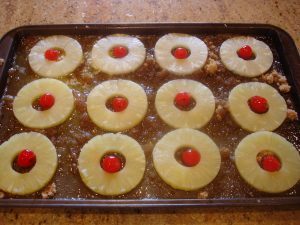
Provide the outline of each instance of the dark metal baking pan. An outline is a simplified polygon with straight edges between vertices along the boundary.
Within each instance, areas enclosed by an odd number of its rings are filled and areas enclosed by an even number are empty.
[[[18,44],[22,37],[29,35],[52,35],[56,34],[73,35],[106,35],[116,33],[123,33],[135,35],[160,35],[172,32],[181,33],[217,35],[221,34],[258,35],[271,38],[278,53],[280,62],[284,73],[292,87],[292,95],[295,105],[295,109],[300,113],[300,79],[299,75],[300,67],[300,60],[298,51],[292,39],[286,32],[279,28],[270,25],[260,24],[209,24],[187,23],[170,23],[166,24],[159,23],[155,24],[98,24],[46,25],[28,26],[20,27],[10,31],[4,35],[0,41],[0,58],[4,58],[4,65],[0,67],[0,96],[2,96],[6,88],[8,71],[13,61],[14,54]],[[199,199],[131,199],[93,199],[71,198],[40,199],[26,198],[18,198],[0,199],[0,207],[91,207],[102,208],[155,207],[170,207],[193,206],[249,206],[272,205],[289,205],[300,206],[300,198],[298,194],[297,196],[284,196],[250,197]]]

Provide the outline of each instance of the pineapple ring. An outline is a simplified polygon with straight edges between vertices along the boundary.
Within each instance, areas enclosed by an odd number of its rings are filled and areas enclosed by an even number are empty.
[[[45,186],[52,178],[56,170],[57,166],[57,157],[56,150],[54,146],[50,140],[45,136],[39,133],[34,132],[24,133],[16,134],[7,141],[0,145],[0,189],[6,192],[13,194],[20,195],[24,195],[33,193],[39,190]],[[26,173],[18,173],[12,168],[12,164],[15,158],[23,149],[29,149],[33,150],[36,156],[36,163],[32,169]]]
[[[101,71],[110,75],[117,75],[125,73],[129,73],[134,71],[143,64],[146,55],[146,51],[144,46],[142,42],[138,39],[134,37],[126,35],[112,35],[101,39],[93,46],[92,53],[92,67],[97,70]],[[114,47],[119,45],[124,46],[128,49],[128,54],[121,58],[115,58],[110,56],[110,50]]]
[[[244,83],[238,85],[232,89],[229,95],[228,101],[229,105],[229,110],[234,120],[244,129],[253,132],[263,130],[271,131],[276,129],[282,124],[286,117],[287,113],[287,106],[284,98],[280,95],[276,89],[269,85],[264,83],[254,82],[250,82]],[[268,101],[269,108],[267,112],[263,114],[258,114],[252,111],[248,105],[248,99],[256,95],[261,96],[267,99]]]
[[[55,79],[47,78],[37,80],[33,81],[24,86],[18,93],[14,100],[13,105],[13,113],[20,123],[27,127],[40,129],[52,127],[62,123],[67,119],[73,110],[74,106],[74,98],[71,89],[65,84],[61,81]],[[32,107],[32,104],[37,98],[46,93],[50,93],[54,96],[55,100],[54,105],[50,109],[42,111],[38,111]]]
[[[82,60],[83,56],[81,45],[74,39],[66,36],[60,35],[55,35],[46,38],[40,41],[32,48],[28,57],[29,62],[30,66],[34,72],[41,76],[46,77],[54,77],[52,78],[68,75],[78,67]],[[61,60],[57,61],[51,61],[46,59],[44,55],[47,50],[52,48],[64,50],[64,56]]]
[[[158,113],[161,118],[169,125],[176,128],[186,127],[189,128],[200,128],[209,122],[214,113],[215,107],[215,100],[213,95],[211,91],[205,86],[199,82],[191,80],[183,79],[176,80],[170,81],[159,88],[155,100],[155,106]],[[179,109],[174,105],[174,101],[176,94],[183,91],[187,92],[192,95],[195,100],[196,104],[192,110],[188,111],[184,111]]]
[[[300,158],[299,153],[293,145],[284,138],[276,133],[265,131],[259,131],[251,134],[247,136],[240,142],[235,151],[235,163],[240,174],[244,179],[245,181],[258,190],[270,193],[277,193],[285,191],[294,186],[300,180]],[[275,172],[269,172],[261,168],[257,161],[257,156],[262,150],[267,150],[271,151],[277,155],[281,161],[281,169]]]
[[[273,55],[268,45],[263,42],[256,39],[252,37],[236,37],[227,40],[223,42],[220,48],[220,54],[221,60],[227,69],[238,75],[248,77],[255,77],[260,75],[268,70],[271,66],[273,62]],[[256,57],[252,60],[244,60],[238,56],[237,51],[245,45],[249,45],[252,49]]]
[[[110,80],[102,83],[98,85],[92,90],[88,96],[87,101],[87,108],[88,114],[93,122],[98,126],[106,130],[113,131],[122,131],[133,127],[139,123],[144,117],[146,113],[147,109],[147,97],[145,92],[141,86],[131,81],[127,80]],[[128,101],[128,106],[124,111],[120,112],[114,112],[108,109],[106,105],[107,100],[115,96],[120,96],[125,97]]]
[[[205,134],[199,131],[187,128],[181,128],[167,133],[155,146],[153,152],[153,160],[154,166],[160,177],[168,184],[174,188],[187,191],[195,190],[205,186],[211,182],[217,175],[219,171],[221,163],[221,158],[219,150],[216,144]],[[188,146],[200,151],[201,159],[197,165],[192,167],[187,167],[180,164],[175,158],[175,154],[178,149]]]
[[[157,42],[155,46],[155,57],[159,65],[163,68],[177,75],[187,75],[192,73],[202,68],[206,61],[208,54],[208,50],[206,44],[200,39],[190,35],[184,34],[172,33],[162,36]],[[172,54],[172,50],[177,47],[184,47],[190,51],[190,55],[185,59],[176,59]]]
[[[130,191],[138,185],[143,178],[146,164],[145,157],[143,150],[137,141],[130,137],[119,133],[115,134],[107,133],[109,134],[99,135],[93,138],[82,147],[78,160],[78,167],[82,180],[88,188],[95,192],[102,195],[118,195],[126,193]],[[112,151],[123,155],[126,160],[124,167],[119,171],[115,173],[108,173],[104,171],[100,165],[101,158],[107,153]]]

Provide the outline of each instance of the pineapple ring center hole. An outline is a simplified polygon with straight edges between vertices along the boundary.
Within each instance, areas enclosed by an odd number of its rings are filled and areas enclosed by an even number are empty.
[[[32,106],[35,110],[40,111],[44,111],[49,109],[55,104],[55,100],[54,96],[50,93],[46,93],[38,97],[32,102]]]
[[[180,110],[184,111],[188,111],[192,110],[195,106],[196,105],[196,101],[190,93],[186,92],[180,92],[178,93],[177,93],[174,99],[174,103],[175,107],[176,107]]]
[[[257,162],[262,169],[269,172],[275,172],[280,170],[282,165],[282,163],[279,157],[274,152],[267,150],[263,150],[257,154],[256,159]]]
[[[184,166],[189,167],[193,167],[197,165],[201,160],[201,156],[200,152],[196,149],[192,147],[181,147],[175,152],[174,156],[177,162]]]
[[[129,51],[127,47],[123,45],[116,45],[118,46],[114,46],[110,49],[109,50],[109,56],[111,56],[113,58],[123,58],[128,55]]]
[[[125,110],[128,106],[128,100],[125,96],[115,95],[117,96],[110,97],[106,102],[106,108],[113,112],[121,112]]]
[[[64,49],[56,47],[52,48],[50,48],[45,51],[44,55],[47,60],[52,61],[60,61],[65,57],[66,53]]]
[[[191,53],[191,52],[188,48],[181,46],[176,46],[178,47],[174,47],[171,51],[171,54],[177,59],[185,59],[189,57]]]
[[[12,165],[11,165],[14,171],[15,170],[17,172],[22,174],[30,172],[33,167],[35,166],[36,162],[36,158],[34,153],[30,150],[25,149],[21,151],[13,158]],[[32,153],[28,154],[21,154],[25,152],[23,151],[28,151]]]
[[[120,153],[113,151],[111,151],[106,153],[101,157],[100,161],[100,165],[103,170],[108,173],[114,173],[118,172],[124,168],[126,163],[126,158]]]

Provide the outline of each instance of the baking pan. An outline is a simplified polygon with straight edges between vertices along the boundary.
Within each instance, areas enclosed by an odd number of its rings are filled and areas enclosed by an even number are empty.
[[[296,47],[292,39],[286,32],[279,28],[270,25],[260,24],[208,24],[186,23],[170,23],[166,24],[159,23],[155,24],[96,24],[46,25],[28,26],[20,27],[10,31],[1,38],[0,45],[0,58],[4,58],[4,64],[0,68],[0,92],[1,98],[6,89],[9,68],[11,68],[14,58],[15,52],[22,38],[31,35],[43,36],[59,34],[70,35],[107,35],[117,33],[122,33],[134,35],[162,35],[168,33],[186,33],[196,35],[208,35],[227,34],[250,35],[264,37],[270,40],[278,55],[278,60],[281,64],[282,70],[292,88],[291,94],[294,102],[296,111],[300,113],[300,78],[299,74],[300,68],[300,58]],[[207,206],[248,206],[271,205],[300,205],[300,193],[290,196],[266,195],[263,197],[240,197],[200,199],[194,198],[180,198],[176,199],[162,198],[100,198],[91,199],[85,198],[77,198],[63,197],[51,199],[47,199],[25,198],[17,197],[5,199],[0,199],[0,206],[5,207],[91,207],[102,208],[155,207]]]

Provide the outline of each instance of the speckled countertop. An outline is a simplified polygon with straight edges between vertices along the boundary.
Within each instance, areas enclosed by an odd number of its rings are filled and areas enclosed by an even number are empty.
[[[267,0],[253,0],[249,1],[239,0],[164,0],[110,0],[63,0],[59,1],[47,0],[32,0],[28,1],[18,0],[0,0],[0,36],[12,28],[23,25],[34,24],[75,23],[107,23],[130,22],[228,22],[269,23],[280,27],[289,32],[300,49],[300,0],[275,1]],[[237,224],[244,225],[249,224],[296,225],[300,224],[300,209],[284,208],[280,207],[274,208],[247,208],[218,208],[196,209],[131,210],[121,211],[117,210],[109,211],[98,210],[52,209],[10,209],[4,208],[0,209],[0,225],[39,224],[76,224],[80,225],[99,224],[184,224],[226,224],[230,225]]]

